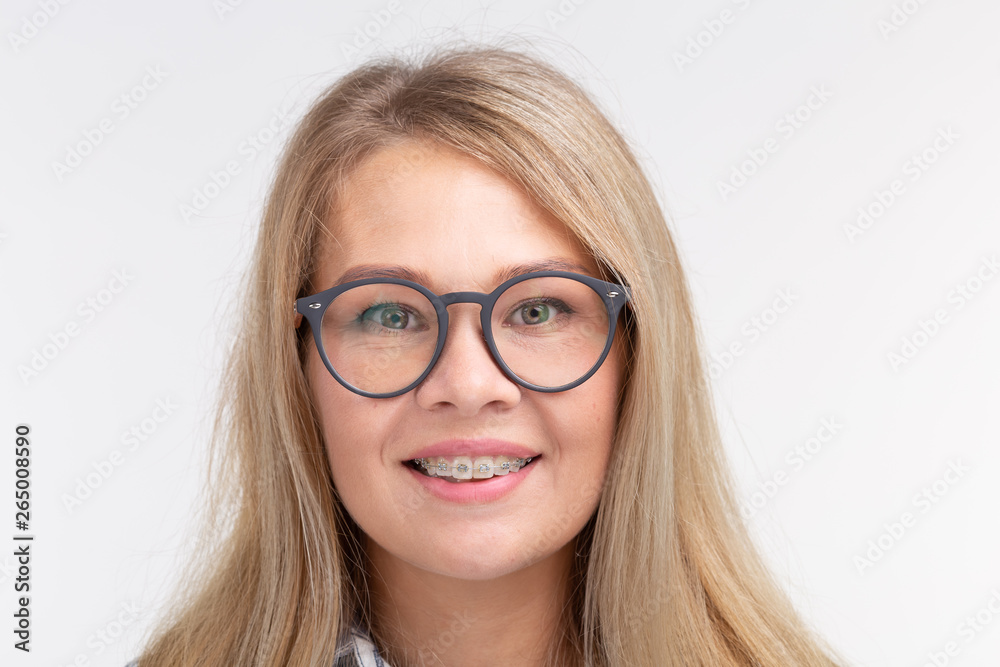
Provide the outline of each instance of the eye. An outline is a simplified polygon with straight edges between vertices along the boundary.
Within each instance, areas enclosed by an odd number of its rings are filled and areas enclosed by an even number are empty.
[[[411,315],[403,306],[393,303],[375,304],[367,308],[361,315],[361,320],[365,322],[391,330],[398,331],[406,330],[410,323]]]
[[[548,304],[539,303],[523,306],[519,312],[522,321],[526,324],[538,324],[546,322],[551,316]]]
[[[551,297],[544,297],[524,301],[513,308],[507,320],[509,326],[530,326],[553,325],[564,317],[573,313],[572,309],[559,299]]]

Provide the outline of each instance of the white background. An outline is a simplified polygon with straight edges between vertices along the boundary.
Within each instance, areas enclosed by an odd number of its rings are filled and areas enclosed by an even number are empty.
[[[983,261],[1000,259],[1000,39],[1000,6],[989,0],[809,3],[779,0],[644,3],[616,0],[458,2],[401,0],[395,15],[386,2],[245,2],[226,12],[219,3],[52,2],[48,18],[37,1],[6,3],[3,26],[0,268],[2,335],[0,498],[4,522],[0,583],[4,665],[121,665],[134,654],[183,563],[230,313],[283,131],[272,137],[267,125],[284,111],[292,123],[321,88],[371,55],[455,37],[525,36],[593,92],[635,145],[670,212],[712,358],[719,415],[755,535],[805,617],[856,665],[937,665],[995,666],[1000,655],[999,486],[1000,280]],[[29,423],[32,433],[32,654],[12,649],[14,426]],[[229,160],[241,170],[221,191],[209,186]],[[197,191],[216,196],[194,217],[181,215]],[[737,169],[752,175],[725,198],[718,189]],[[68,174],[55,171],[80,144],[87,153]],[[860,206],[882,214],[852,235]],[[925,153],[934,162],[913,181],[913,157]],[[810,442],[826,419],[838,424],[834,437]],[[94,146],[85,145],[106,117],[114,128]],[[768,310],[783,290],[793,304],[778,316]],[[896,178],[899,195],[881,212],[877,204]],[[132,427],[147,431],[133,449],[122,438]],[[745,162],[773,138],[762,166]],[[68,506],[88,477],[99,486]],[[801,121],[793,134],[778,123],[797,112]],[[176,407],[158,424],[157,400]],[[753,317],[771,323],[752,340]],[[804,446],[814,450],[801,466],[793,463]],[[122,94],[137,106],[123,117]],[[903,357],[904,337],[920,345]],[[743,344],[737,357],[722,355],[734,343]],[[251,157],[250,136],[265,149]],[[104,300],[91,315],[86,299]],[[936,502],[916,498],[927,487]],[[941,309],[944,323],[926,325]],[[907,511],[913,520],[892,530]]]

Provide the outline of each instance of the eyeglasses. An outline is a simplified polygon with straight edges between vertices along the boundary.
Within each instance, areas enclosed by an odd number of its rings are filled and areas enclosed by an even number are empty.
[[[479,303],[483,337],[495,362],[508,378],[521,386],[539,392],[561,392],[580,385],[599,369],[612,345],[619,313],[631,296],[627,287],[585,275],[564,271],[529,272],[505,281],[490,293],[459,292],[437,295],[418,283],[396,278],[381,278],[352,281],[295,301],[295,310],[308,321],[320,357],[331,374],[347,389],[366,397],[389,398],[411,391],[429,374],[442,352],[448,331],[448,306],[455,303]]]

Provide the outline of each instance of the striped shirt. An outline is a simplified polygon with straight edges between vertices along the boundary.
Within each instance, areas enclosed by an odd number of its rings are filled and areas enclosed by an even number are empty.
[[[354,628],[347,642],[338,647],[335,657],[333,667],[392,667],[380,655],[377,649],[367,634],[359,628]],[[138,662],[134,660],[125,667],[138,667]]]

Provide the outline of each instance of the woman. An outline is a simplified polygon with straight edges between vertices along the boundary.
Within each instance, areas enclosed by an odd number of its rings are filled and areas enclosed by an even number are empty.
[[[263,219],[220,418],[213,520],[208,529],[205,570],[138,662],[143,667],[162,665],[833,665],[761,565],[741,524],[725,471],[686,283],[660,207],[627,143],[577,85],[535,58],[498,48],[445,49],[415,64],[392,60],[359,68],[328,90],[300,123],[280,164]]]

